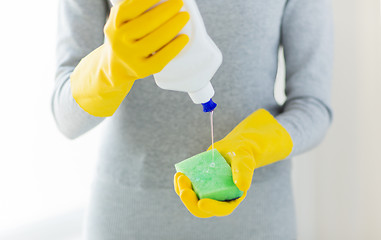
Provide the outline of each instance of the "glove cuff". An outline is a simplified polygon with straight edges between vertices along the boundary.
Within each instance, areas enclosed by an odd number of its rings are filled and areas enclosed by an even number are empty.
[[[74,70],[70,77],[71,90],[73,97],[79,106],[86,112],[97,117],[105,117],[112,116],[132,87],[134,81],[127,75],[122,82],[117,82],[112,80],[112,72],[104,54],[103,49],[104,45],[102,45],[84,58],[83,58]]]
[[[244,120],[226,137],[239,136],[244,140],[246,146],[252,151],[254,157],[256,168],[261,167],[286,158],[292,151],[293,143],[291,136],[283,126],[265,109],[259,109],[250,115]]]

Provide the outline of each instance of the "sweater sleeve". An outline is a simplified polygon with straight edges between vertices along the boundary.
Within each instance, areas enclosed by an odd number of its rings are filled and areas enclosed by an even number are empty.
[[[283,106],[283,112],[276,117],[280,124],[284,126],[291,136],[294,144],[291,156],[307,151],[317,145],[324,137],[332,120],[332,112],[330,104],[330,98],[333,58],[333,26],[330,0],[288,0],[285,6],[282,23],[281,36],[281,43],[283,46],[286,65],[286,93],[287,99]]]
[[[51,107],[54,118],[59,129],[66,137],[73,139],[83,134],[93,128],[103,120],[103,118],[95,117],[87,113],[81,109],[72,96],[70,84],[70,76],[73,71],[82,58],[101,45],[104,41],[103,29],[109,10],[106,0],[59,0],[58,27],[56,55],[57,63],[55,81],[51,102]]]

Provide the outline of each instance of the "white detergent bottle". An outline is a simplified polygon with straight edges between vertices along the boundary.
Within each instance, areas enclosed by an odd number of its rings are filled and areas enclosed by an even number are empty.
[[[190,20],[179,34],[185,34],[189,36],[190,40],[188,44],[184,48],[174,59],[167,64],[161,72],[154,74],[155,81],[158,86],[163,89],[187,92],[195,104],[202,104],[204,112],[211,112],[217,105],[211,100],[214,95],[214,90],[210,81],[222,63],[222,53],[207,33],[203,20],[196,3],[195,0],[183,0],[184,4],[182,11],[187,11],[190,15]],[[112,3],[115,4],[124,0],[112,0]]]

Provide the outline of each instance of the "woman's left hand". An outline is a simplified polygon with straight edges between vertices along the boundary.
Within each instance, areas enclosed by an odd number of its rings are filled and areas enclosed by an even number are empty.
[[[224,138],[216,143],[215,147],[225,159],[231,167],[233,181],[240,190],[244,192],[243,196],[238,199],[226,202],[218,201],[210,199],[203,199],[199,200],[192,188],[191,182],[188,177],[181,173],[176,173],[174,180],[175,190],[185,205],[191,213],[198,217],[206,218],[213,216],[226,216],[233,212],[234,210],[245,197],[247,192],[251,185],[254,169],[260,167],[267,165],[286,158],[291,152],[293,147],[293,143],[291,137],[285,128],[279,124],[277,120],[265,109],[259,109],[246,118],[239,124]]]

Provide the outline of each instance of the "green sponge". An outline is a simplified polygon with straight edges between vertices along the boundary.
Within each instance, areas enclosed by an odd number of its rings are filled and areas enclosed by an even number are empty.
[[[175,165],[176,170],[185,174],[190,179],[194,191],[199,199],[208,198],[221,201],[233,200],[242,196],[243,194],[233,182],[231,168],[221,154],[215,149],[201,153],[176,164]]]

